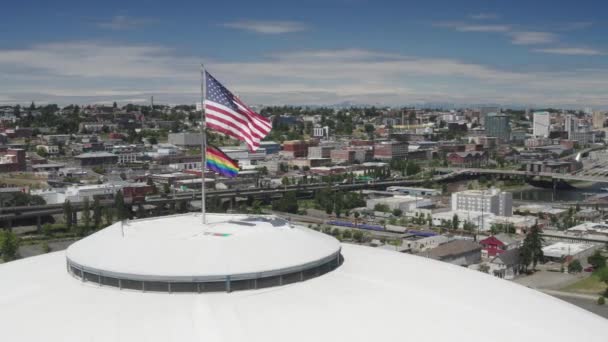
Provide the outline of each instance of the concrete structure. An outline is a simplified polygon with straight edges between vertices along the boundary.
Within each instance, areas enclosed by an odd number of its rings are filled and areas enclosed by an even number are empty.
[[[392,251],[340,243],[326,235],[276,219],[212,214],[207,225],[201,225],[199,215],[185,215],[118,223],[75,243],[66,251],[51,253],[0,265],[0,302],[14,304],[0,306],[0,321],[7,327],[3,338],[8,341],[80,342],[85,341],[170,341],[193,342],[247,341],[256,342],[281,341],[396,341],[404,338],[403,323],[407,322],[407,339],[419,341],[449,341],[486,342],[490,335],[495,342],[538,340],[556,342],[571,342],[574,338],[588,342],[604,341],[608,320],[529,288],[452,265]],[[263,282],[270,287],[260,289],[263,280],[244,282],[241,276],[227,279],[227,275],[255,276],[259,272],[274,272]],[[303,265],[317,265],[328,255],[328,262],[300,273]],[[463,329],[470,321],[475,316],[475,330]],[[332,257],[336,251],[343,255],[336,266]],[[507,333],[495,333],[497,321]],[[489,316],[488,297],[496,309]],[[54,308],[58,314],[51,314],[42,308]],[[70,314],[70,324],[66,324],[66,314]],[[344,329],[345,325],[360,328]]]
[[[441,190],[424,188],[411,187],[397,186],[391,186],[386,189],[387,192],[396,192],[404,195],[427,196],[434,196],[441,195]]]
[[[510,118],[507,114],[488,113],[485,119],[485,130],[487,135],[491,137],[495,137],[504,143],[510,141],[510,135],[511,131],[510,126]]]
[[[202,143],[202,135],[197,132],[183,132],[179,133],[168,133],[168,143],[176,146],[187,147],[200,147]]]
[[[549,137],[550,129],[550,124],[551,116],[549,112],[535,112],[533,115],[533,135],[536,137]]]
[[[398,209],[405,213],[420,208],[429,207],[433,204],[432,200],[426,198],[410,196],[395,196],[393,197],[385,197],[370,199],[366,200],[366,207],[373,210],[375,206],[379,204],[386,205],[391,211],[397,209]]]
[[[451,198],[452,200],[452,211],[486,212],[499,216],[512,216],[512,193],[506,192],[502,192],[498,189],[493,188],[488,190],[470,190],[453,193]]]
[[[558,242],[551,245],[542,248],[545,260],[550,261],[554,261],[559,262],[568,257],[574,259],[578,259],[582,261],[586,261],[586,258],[594,253],[599,247],[598,245],[583,243],[576,243]]]

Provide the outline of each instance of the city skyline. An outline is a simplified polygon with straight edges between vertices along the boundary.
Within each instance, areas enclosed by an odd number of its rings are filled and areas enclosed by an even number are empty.
[[[200,63],[204,61],[208,68],[250,104],[278,104],[329,105],[344,102],[362,104],[398,105],[424,103],[478,104],[489,103],[505,105],[608,108],[608,63],[606,42],[602,39],[607,30],[600,15],[607,6],[598,1],[588,2],[586,6],[571,4],[551,6],[551,2],[488,4],[480,1],[465,1],[451,11],[446,2],[403,3],[336,0],[295,5],[269,1],[258,3],[203,4],[192,2],[177,3],[170,8],[140,2],[91,4],[66,1],[52,5],[27,1],[7,4],[9,16],[0,24],[0,104],[23,103],[75,103],[148,102],[151,95],[157,103],[194,103],[200,101]]]

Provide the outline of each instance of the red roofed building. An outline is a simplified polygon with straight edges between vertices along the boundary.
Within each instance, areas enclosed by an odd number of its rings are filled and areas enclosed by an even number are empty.
[[[479,242],[482,247],[482,257],[486,258],[490,258],[501,254],[509,250],[517,248],[519,245],[519,241],[511,237],[507,234],[498,234],[498,235],[487,237],[489,238],[484,239]]]

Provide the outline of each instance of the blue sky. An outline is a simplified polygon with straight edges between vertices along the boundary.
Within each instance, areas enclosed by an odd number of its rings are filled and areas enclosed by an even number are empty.
[[[143,102],[153,95],[158,103],[193,103],[198,101],[199,77],[198,66],[202,60],[213,74],[249,102],[255,104],[331,104],[345,101],[392,105],[428,102],[481,103],[591,107],[608,107],[608,27],[604,18],[608,5],[601,1],[562,2],[552,1],[368,1],[364,0],[286,1],[183,1],[161,2],[133,1],[25,1],[8,1],[3,7],[3,19],[0,23],[0,103],[53,102],[66,103]]]

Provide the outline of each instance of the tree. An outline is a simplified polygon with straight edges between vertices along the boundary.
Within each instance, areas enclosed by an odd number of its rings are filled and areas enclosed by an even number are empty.
[[[98,198],[94,198],[93,209],[93,219],[94,229],[98,229],[101,228],[102,218],[102,206],[101,208],[100,202]]]
[[[490,267],[490,266],[484,263],[482,263],[481,265],[480,263],[478,270],[483,273],[489,273]]]
[[[39,147],[38,149],[37,147],[36,153],[40,156],[44,158],[45,158],[49,155],[48,154],[47,150],[41,147]]]
[[[602,255],[599,250],[596,250],[593,255],[589,256],[587,260],[590,265],[592,265],[595,270],[598,270],[602,268],[606,267],[606,258],[602,256]]]
[[[73,211],[70,200],[66,200],[63,205],[64,217],[65,224],[68,231],[72,229],[73,221]]]
[[[111,225],[113,222],[114,216],[114,212],[113,208],[107,207],[106,206],[103,210],[103,215],[107,226]]]
[[[359,230],[358,230],[353,233],[353,238],[356,242],[361,243],[362,243],[364,238],[364,234]]]
[[[389,209],[388,205],[380,203],[378,203],[374,206],[374,210],[376,211],[383,212],[388,212],[390,211],[390,207]]]
[[[394,216],[398,217],[402,215],[402,213],[403,213],[401,209],[396,208],[396,210],[395,208],[392,212],[393,216]]]
[[[544,240],[541,235],[541,230],[536,223],[530,230],[526,236],[524,240],[523,245],[521,249],[521,258],[522,264],[526,270],[531,263],[534,270],[537,264],[537,263],[543,259],[544,255],[542,250],[542,246],[544,242]]]
[[[579,260],[574,260],[568,264],[568,273],[578,273],[582,271],[582,266]]]
[[[18,257],[18,251],[20,244],[20,239],[16,235],[16,234],[9,230],[5,231],[0,231],[0,257],[6,262],[14,260]]]
[[[471,232],[476,228],[475,224],[469,221],[465,221],[463,225],[463,229],[466,231]]]
[[[120,220],[124,220],[128,218],[128,213],[127,213],[122,192],[123,191],[118,191],[115,196],[114,203],[117,213],[117,218]]]
[[[91,214],[89,201],[88,197],[84,199],[83,206],[82,214],[83,228],[84,228],[80,233],[80,235],[86,234],[90,229],[91,218]]]
[[[352,233],[350,229],[346,229],[342,234],[343,239],[348,240],[352,238]]]
[[[137,207],[137,212],[136,214],[137,218],[144,218],[146,217],[146,213],[144,208],[142,204],[139,204]]]
[[[605,303],[605,298],[602,296],[600,296],[597,301],[597,304],[600,305],[604,305]]]
[[[460,222],[459,218],[457,214],[454,214],[452,220],[452,229],[455,230],[459,229]]]
[[[597,276],[600,281],[605,282],[608,286],[608,267],[605,267],[595,271],[594,275]]]
[[[42,232],[45,237],[47,237],[47,238],[52,236],[52,225],[49,223],[47,223],[42,226]]]
[[[276,211],[286,212],[296,214],[299,208],[295,192],[291,191],[284,194],[283,199],[272,201],[272,209]]]

